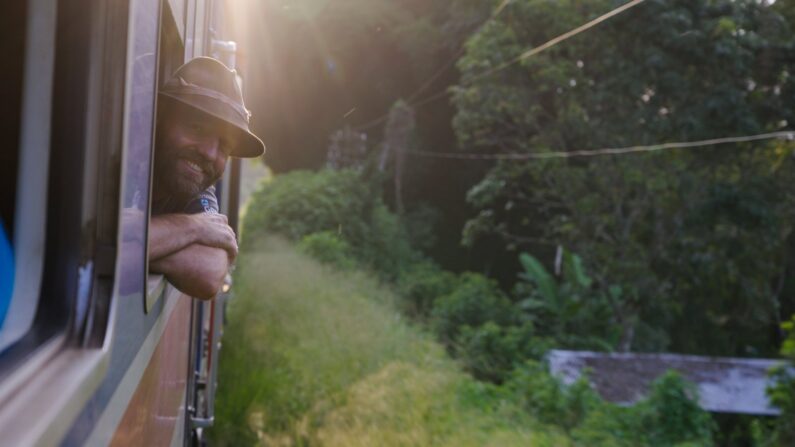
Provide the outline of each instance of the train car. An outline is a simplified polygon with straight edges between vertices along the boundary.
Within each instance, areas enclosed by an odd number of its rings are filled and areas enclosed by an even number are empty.
[[[19,0],[3,2],[0,17],[4,66],[0,80],[3,148],[0,158],[0,244],[9,259],[0,263],[0,351],[0,446],[59,445],[193,445],[202,443],[202,430],[212,424],[215,381],[225,299],[229,299],[229,283],[214,301],[200,301],[184,295],[160,276],[148,274],[147,249],[154,134],[158,88],[178,65],[196,56],[210,55],[235,68],[235,43],[225,39],[227,6],[223,0]],[[231,160],[217,188],[221,209],[236,227],[239,161]]]

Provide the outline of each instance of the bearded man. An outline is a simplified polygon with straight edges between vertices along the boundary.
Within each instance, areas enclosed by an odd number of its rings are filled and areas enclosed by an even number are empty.
[[[150,271],[164,274],[173,285],[186,294],[201,299],[212,299],[219,291],[238,250],[235,232],[227,223],[227,217],[219,213],[213,186],[222,175],[229,157],[256,157],[264,154],[265,144],[248,129],[250,114],[245,107],[235,72],[215,59],[200,57],[190,61],[178,69],[159,94],[152,200],[152,215],[149,231],[149,249]]]

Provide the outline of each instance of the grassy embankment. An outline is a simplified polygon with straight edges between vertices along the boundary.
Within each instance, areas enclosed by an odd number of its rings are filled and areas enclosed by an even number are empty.
[[[241,254],[235,276],[236,295],[230,306],[220,363],[216,425],[211,434],[215,445],[230,445],[427,446],[432,445],[455,446],[520,446],[570,445],[565,435],[536,423],[495,395],[493,390],[465,375],[432,338],[405,321],[393,307],[394,293],[362,272],[336,272],[296,252],[286,243],[272,238]]]

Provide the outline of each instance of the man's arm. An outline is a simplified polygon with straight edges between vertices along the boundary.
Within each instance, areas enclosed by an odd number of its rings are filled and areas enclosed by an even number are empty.
[[[150,271],[164,274],[171,283],[181,291],[196,298],[208,300],[214,298],[220,290],[231,263],[235,259],[230,257],[226,250],[199,244],[192,244],[178,251],[154,261],[150,261]]]
[[[192,215],[186,214],[169,214],[152,216],[149,229],[149,258],[151,263],[178,252],[194,244],[199,244],[225,250],[233,259],[237,253],[237,245],[235,233],[228,225],[226,216],[220,214],[201,213]]]
[[[219,292],[229,268],[237,255],[238,250],[235,232],[228,226],[226,216],[215,213],[198,213],[196,214],[168,214],[151,217],[149,233],[149,247],[150,271],[164,274],[173,285],[186,294],[202,299],[211,299]]]

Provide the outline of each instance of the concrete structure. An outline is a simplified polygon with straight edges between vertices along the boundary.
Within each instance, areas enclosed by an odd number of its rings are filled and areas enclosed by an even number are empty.
[[[584,370],[588,370],[588,378],[595,390],[607,401],[626,405],[634,403],[646,396],[651,383],[668,370],[675,370],[697,386],[699,393],[699,404],[704,409],[713,412],[771,415],[778,415],[780,411],[769,404],[765,391],[770,382],[767,375],[770,368],[782,364],[782,360],[711,357],[670,354],[604,353],[577,351],[551,350],[548,357],[551,373],[560,378],[567,384],[571,384],[581,376]]]

